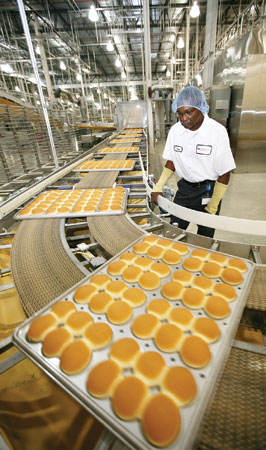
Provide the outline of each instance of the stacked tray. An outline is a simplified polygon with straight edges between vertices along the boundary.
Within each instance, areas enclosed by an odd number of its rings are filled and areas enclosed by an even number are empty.
[[[115,188],[89,189],[59,190],[47,191],[42,193],[35,199],[24,207],[21,211],[13,217],[18,220],[25,219],[48,218],[60,218],[83,217],[105,215],[123,214],[126,210],[128,190],[120,186]]]
[[[134,146],[128,147],[130,146],[126,146],[122,147],[105,147],[99,150],[97,153],[103,154],[118,153],[135,153],[139,151],[139,147]],[[119,142],[120,144],[120,141]]]
[[[158,447],[183,450],[192,448],[201,422],[219,374],[222,369],[243,310],[252,280],[255,266],[252,262],[152,235],[147,235],[133,244],[37,314],[17,328],[13,336],[14,343],[66,390],[72,396],[95,415],[123,441],[133,449],[154,449]],[[66,341],[61,351],[58,344],[64,333]]]
[[[98,161],[94,160],[90,160],[88,161],[83,163],[79,165],[74,169],[73,168],[73,172],[81,172],[79,171],[85,172],[108,171],[118,170],[121,171],[131,170],[134,168],[135,162],[134,160],[102,160]]]

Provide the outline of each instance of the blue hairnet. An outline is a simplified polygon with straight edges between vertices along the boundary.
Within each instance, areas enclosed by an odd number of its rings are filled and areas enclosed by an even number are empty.
[[[178,109],[182,107],[187,106],[193,107],[201,111],[203,115],[207,114],[209,110],[209,106],[207,103],[204,93],[198,88],[194,86],[187,86],[182,89],[179,93],[175,99],[172,104],[172,110],[175,114]]]

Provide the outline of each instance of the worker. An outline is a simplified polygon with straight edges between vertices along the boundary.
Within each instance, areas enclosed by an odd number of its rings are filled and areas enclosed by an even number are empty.
[[[151,200],[158,205],[158,196],[163,194],[163,187],[174,171],[181,179],[177,182],[178,189],[174,198],[174,203],[190,209],[211,214],[219,214],[221,206],[221,201],[226,191],[230,177],[230,171],[236,168],[230,145],[226,128],[208,116],[209,107],[204,94],[200,89],[194,86],[188,86],[183,88],[172,103],[172,111],[177,114],[179,121],[170,128],[162,157],[167,161],[160,177],[151,194]],[[215,229],[209,227],[198,225],[197,233],[204,236],[213,237]],[[171,215],[170,224],[178,224],[179,228],[186,230],[189,222]]]

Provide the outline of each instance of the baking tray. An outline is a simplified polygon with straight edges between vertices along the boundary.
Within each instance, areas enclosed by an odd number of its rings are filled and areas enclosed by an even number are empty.
[[[114,139],[110,141],[110,144],[117,143],[122,143],[137,142],[141,142],[141,138],[128,138],[124,137],[126,138]]]
[[[47,208],[42,213],[38,214],[21,214],[24,210],[32,204],[32,201],[27,204],[24,208],[14,215],[14,220],[22,220],[57,218],[68,218],[83,217],[98,216],[117,215],[124,214],[126,210],[127,205],[127,201],[129,189],[123,187],[123,196],[121,209],[118,210],[102,211],[99,210],[100,203],[107,189],[107,188],[97,189],[76,189],[67,191],[65,190],[58,190],[59,194],[55,201],[58,201],[63,194],[67,192],[72,193],[76,192],[80,192],[80,195],[74,203],[70,211],[66,212],[44,213],[53,205],[52,201]],[[83,193],[89,192],[90,191],[103,191],[97,205],[95,211],[89,211],[71,212],[79,200]],[[52,191],[43,191],[35,200],[39,198],[41,195]],[[91,201],[88,201],[88,206]],[[112,190],[115,191],[115,188]]]
[[[139,147],[134,146],[132,147],[105,147],[101,149],[97,152],[98,154],[109,155],[113,153],[125,154],[130,153],[138,153],[139,149]]]
[[[146,312],[146,306],[151,300],[163,297],[160,291],[161,287],[152,291],[145,291],[147,298],[145,304],[133,309],[133,315],[130,321],[124,325],[114,325],[109,322],[104,314],[93,314],[87,305],[77,305],[72,298],[76,288],[90,282],[90,278],[96,274],[108,274],[112,280],[122,280],[121,276],[111,276],[107,271],[108,265],[113,261],[119,260],[121,254],[129,251],[133,252],[134,243],[143,241],[141,237],[94,272],[19,326],[13,334],[13,343],[86,409],[94,415],[122,441],[131,449],[150,450],[159,449],[145,439],[141,429],[140,422],[136,420],[130,421],[124,421],[118,418],[113,411],[110,398],[96,399],[87,392],[85,384],[89,372],[96,364],[108,358],[110,345],[103,350],[93,352],[92,360],[86,370],[76,376],[67,376],[59,369],[59,358],[45,358],[42,353],[40,344],[30,344],[26,337],[27,330],[34,319],[48,312],[53,304],[61,300],[66,300],[74,302],[77,310],[83,309],[89,312],[93,318],[94,322],[105,322],[111,326],[113,333],[112,343],[123,337],[133,337],[138,343],[142,352],[149,351],[156,351],[162,355],[168,367],[179,366],[187,367],[193,375],[197,385],[197,394],[195,400],[187,406],[180,407],[181,423],[181,430],[179,436],[167,449],[181,450],[194,448],[199,429],[208,406],[213,395],[216,383],[223,368],[230,350],[246,301],[253,278],[255,266],[253,262],[240,258],[247,264],[247,271],[243,274],[243,281],[239,286],[234,286],[237,296],[236,300],[229,303],[232,312],[226,319],[214,320],[218,325],[221,331],[221,336],[218,341],[209,345],[211,352],[211,361],[205,368],[196,369],[186,366],[177,352],[173,353],[166,353],[159,351],[152,339],[139,339],[134,336],[131,330],[131,324],[135,317]],[[185,243],[190,252],[182,257],[179,264],[169,266],[171,270],[170,275],[161,281],[161,286],[166,282],[171,280],[172,273],[179,269],[183,269],[182,262],[190,255],[191,251],[199,247]],[[203,309],[190,310],[195,317],[208,317]],[[172,307],[184,306],[181,301],[170,302]],[[139,287],[137,283],[126,283],[131,287]],[[217,283],[221,282],[221,278],[214,278],[212,282]],[[196,277],[202,273],[192,273]],[[208,250],[209,253],[220,253]],[[222,253],[232,259],[232,256]]]
[[[95,169],[84,168],[81,166],[83,166],[87,163],[84,163],[77,168],[73,169],[73,172],[101,172],[120,171],[128,171],[133,170],[135,165],[136,161],[133,160],[121,160],[121,164],[122,163],[126,161],[128,162],[130,161],[131,163],[132,164],[128,167],[120,167],[100,168],[93,168]],[[118,160],[103,160],[106,162],[110,162],[110,163],[114,161],[120,161]]]

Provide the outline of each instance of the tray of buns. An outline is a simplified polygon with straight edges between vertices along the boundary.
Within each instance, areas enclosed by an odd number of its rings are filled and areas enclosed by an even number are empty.
[[[105,215],[124,214],[127,206],[128,189],[118,185],[116,188],[86,189],[62,190],[54,190],[42,192],[13,217],[18,220],[25,219],[48,218],[62,218],[83,217]]]
[[[110,141],[110,144],[117,143],[123,143],[136,142],[140,142],[141,140],[141,138],[135,137],[125,137],[123,138],[117,138]]]
[[[139,151],[139,147],[135,146],[127,146],[119,147],[116,146],[112,147],[105,147],[99,150],[97,153],[103,154],[118,153],[135,153]]]
[[[135,128],[137,129],[131,128],[133,129],[125,129],[119,133],[123,134],[138,133],[143,133],[143,129],[141,128]]]
[[[90,160],[83,163],[77,166],[73,170],[73,172],[81,172],[79,171],[86,172],[107,171],[111,171],[115,170],[124,171],[131,170],[133,169],[135,165],[135,160],[127,160]]]
[[[150,234],[146,234],[18,327],[13,334],[13,342],[18,347],[73,397],[132,449],[153,450],[160,448],[180,450],[193,448],[203,417],[228,354],[239,323],[253,278],[255,265],[250,261]]]

